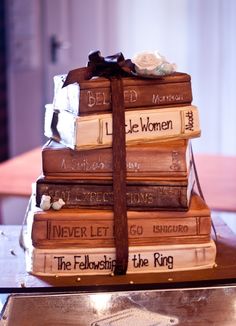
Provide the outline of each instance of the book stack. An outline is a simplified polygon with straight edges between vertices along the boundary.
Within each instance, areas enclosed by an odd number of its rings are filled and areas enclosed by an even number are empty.
[[[197,107],[192,105],[191,79],[189,75],[176,72],[168,75],[153,79],[134,77],[126,77],[122,79],[124,96],[126,151],[126,189],[128,252],[127,273],[152,273],[200,269],[213,267],[215,262],[216,248],[211,236],[211,213],[203,198],[196,192],[194,187],[196,175],[193,162],[191,138],[200,137],[199,116]],[[30,236],[27,252],[27,268],[31,273],[41,275],[108,275],[115,272],[117,248],[115,226],[114,206],[113,161],[112,97],[109,79],[101,77],[76,82],[63,87],[66,76],[55,76],[55,93],[53,103],[46,106],[45,121],[45,135],[50,138],[42,150],[42,174],[37,180],[33,203],[28,213],[27,223]]]

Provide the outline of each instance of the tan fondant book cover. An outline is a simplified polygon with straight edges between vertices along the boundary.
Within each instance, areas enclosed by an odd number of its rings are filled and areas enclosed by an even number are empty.
[[[37,275],[56,275],[60,276],[67,275],[109,275],[114,272],[116,264],[115,248],[72,248],[42,249],[35,248],[31,245],[30,237],[28,243],[28,248],[26,251],[26,261],[27,271]],[[128,267],[127,274],[144,273],[153,273],[179,271],[185,271],[211,268],[215,265],[216,249],[214,241],[212,241],[202,244],[186,244],[164,245],[129,247]]]
[[[129,145],[150,142],[195,138],[200,136],[201,132],[200,128],[199,115],[197,107],[191,106],[176,107],[166,108],[161,110],[154,107],[150,110],[128,111],[125,112],[125,124],[126,144]],[[53,105],[46,105],[45,120],[45,136],[61,142],[72,149],[89,149],[107,147],[111,147],[112,143],[112,113],[84,116],[77,116],[67,111],[54,110]]]

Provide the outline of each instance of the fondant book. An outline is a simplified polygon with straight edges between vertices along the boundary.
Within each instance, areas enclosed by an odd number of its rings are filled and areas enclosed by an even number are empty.
[[[162,108],[168,106],[179,106],[190,105],[192,101],[191,79],[189,75],[184,73],[175,73],[170,76],[159,76],[159,78],[153,79],[132,78],[128,77],[123,79],[124,97],[124,105],[126,110],[133,109],[147,108],[153,106]],[[84,80],[78,83],[73,83],[63,88],[63,86],[66,76],[64,75],[54,77],[54,86],[55,92],[53,104],[55,109],[70,111],[77,115],[87,115],[97,113],[111,112],[111,99],[110,82],[108,78],[94,78],[90,80]]]
[[[26,252],[26,256],[27,270],[34,274],[39,275],[108,275],[114,272],[116,264],[115,252],[115,248],[76,248],[40,249],[29,246]],[[210,242],[201,244],[186,244],[164,245],[129,247],[128,269],[126,274],[141,273],[156,273],[163,272],[186,271],[209,268],[213,267],[215,263],[216,249],[214,241],[211,240]]]
[[[171,177],[186,176],[188,175],[191,163],[190,144],[190,140],[177,140],[179,141],[160,142],[157,147],[156,144],[142,144],[142,151],[139,146],[128,146],[126,149],[126,156],[127,162],[126,164],[127,178],[141,179],[167,176]],[[49,176],[81,178],[112,178],[113,167],[112,164],[112,148],[102,148],[91,150],[73,150],[53,140],[49,140],[42,149],[42,168],[45,176]]]
[[[62,198],[65,204],[62,209],[65,208],[82,208],[87,207],[100,209],[113,208],[113,188],[112,181],[100,180],[76,179],[49,177],[40,177],[36,183],[36,203],[39,208],[43,195],[50,196],[52,202]],[[189,207],[189,202],[194,183],[194,175],[192,169],[191,170],[189,176],[184,178],[163,178],[156,181],[127,181],[126,188],[127,207],[130,209],[153,210],[161,209],[172,210],[185,210]]]
[[[40,248],[58,248],[67,247],[93,248],[114,246],[114,213],[110,210],[106,210],[102,211],[93,209],[66,209],[58,211],[53,210],[43,211],[35,207],[28,213],[27,224],[32,230],[32,242],[35,247]],[[142,245],[193,243],[201,243],[210,241],[211,229],[211,221],[210,210],[201,198],[196,193],[192,197],[189,210],[185,212],[159,211],[146,212],[128,211],[128,229],[129,245],[133,246]]]
[[[125,112],[125,123],[126,145],[132,144],[170,140],[186,139],[199,137],[201,132],[200,129],[198,110],[196,106],[186,106],[182,107],[173,107],[160,110],[155,107],[149,110],[129,111]],[[103,114],[87,116],[76,116],[70,112],[54,110],[53,105],[47,105],[45,115],[45,136],[61,142],[73,149],[89,149],[103,147],[112,147],[112,114]]]

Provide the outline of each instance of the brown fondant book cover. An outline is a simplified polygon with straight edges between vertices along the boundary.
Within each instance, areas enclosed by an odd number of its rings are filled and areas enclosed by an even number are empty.
[[[142,147],[138,146],[128,146],[126,149],[126,164],[127,178],[151,178],[163,176],[171,176],[175,177],[180,176],[187,176],[191,164],[190,151],[190,140],[177,140],[179,141],[160,142],[158,145],[154,143],[148,144],[143,144]],[[73,150],[53,140],[49,140],[42,149],[42,167],[44,175],[48,176],[84,178],[112,178],[112,148],[103,148],[91,150]]]
[[[61,199],[65,202],[64,208],[83,208],[85,207],[101,209],[109,209],[113,207],[113,189],[112,180],[98,179],[100,180],[66,178],[48,177],[41,176],[36,183],[36,205],[39,207],[43,195],[50,196],[52,202]],[[191,169],[189,174],[187,177],[171,178],[160,178],[159,180],[151,181],[143,181],[137,180],[127,181],[126,185],[127,193],[127,208],[137,210],[155,210],[159,209],[170,210],[186,210],[189,206],[189,202],[195,179],[193,169]]]
[[[101,247],[109,247],[114,246],[114,213],[110,210],[68,209],[57,211],[51,209],[47,211],[40,210],[35,206],[28,216],[27,221],[28,226],[32,227],[32,241],[34,246],[38,248],[82,247],[90,248]],[[176,211],[146,211],[142,212],[138,211],[128,211],[128,231],[129,245],[134,246],[144,245],[167,244],[202,243],[210,241],[211,225],[211,221],[210,210],[204,201],[197,194],[193,194],[189,210],[184,212]]]
[[[191,78],[188,74],[176,72],[170,75],[160,76],[156,79],[127,77],[122,79],[124,90],[124,101],[125,109],[135,109],[156,106],[161,108],[171,106],[182,106],[191,104],[192,100]],[[89,80],[85,80],[79,84],[75,83],[62,88],[65,79],[60,76],[54,76],[55,90],[54,102],[56,109],[71,111],[79,115],[87,115],[97,113],[111,112],[111,96],[110,83],[109,79],[100,77]]]

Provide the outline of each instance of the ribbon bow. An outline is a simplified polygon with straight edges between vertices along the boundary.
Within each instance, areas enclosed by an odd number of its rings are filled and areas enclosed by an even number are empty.
[[[101,56],[101,51],[93,51],[95,52],[90,52],[88,57],[89,61],[87,67],[81,68],[76,69],[69,72],[63,85],[64,87],[75,82],[80,82],[84,80],[87,80],[95,76],[102,77],[110,78],[115,76],[120,77],[126,77],[130,76],[134,74],[134,65],[130,59],[125,59],[121,52],[116,54],[105,57]]]

